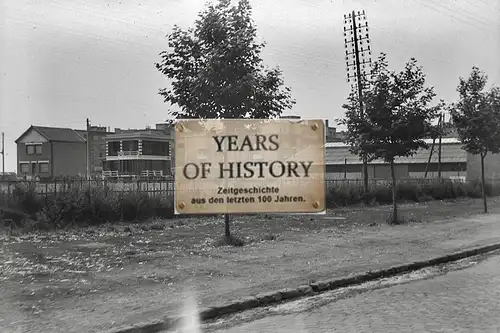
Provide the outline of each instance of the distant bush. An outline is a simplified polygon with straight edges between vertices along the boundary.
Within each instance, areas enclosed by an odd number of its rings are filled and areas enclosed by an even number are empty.
[[[435,180],[420,184],[415,180],[403,180],[398,182],[397,189],[397,201],[401,201],[424,202],[432,200],[440,200],[461,198],[465,197],[478,198],[482,197],[481,185],[479,181],[463,182],[456,182],[444,179],[440,181]],[[331,181],[328,187],[327,196],[327,205],[329,208],[359,204],[366,202],[382,204],[388,204],[392,203],[392,188],[390,182],[382,182],[378,184],[370,184],[369,192],[365,195],[361,181]],[[487,184],[485,188],[488,196],[495,196],[500,195],[500,185]]]

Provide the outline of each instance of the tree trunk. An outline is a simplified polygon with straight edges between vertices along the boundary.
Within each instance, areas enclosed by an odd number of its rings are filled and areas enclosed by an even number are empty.
[[[391,222],[396,224],[399,223],[398,218],[397,203],[396,199],[397,189],[396,179],[395,170],[394,160],[393,158],[390,164],[391,169],[392,187],[392,195],[393,207],[392,220]]]
[[[225,236],[226,238],[230,238],[231,237],[230,230],[230,216],[229,214],[225,214],[224,216],[225,220]]]
[[[486,155],[486,154],[481,153],[481,181],[482,193],[484,209],[484,213],[488,213],[487,202],[486,192],[485,185],[485,176],[484,159]]]

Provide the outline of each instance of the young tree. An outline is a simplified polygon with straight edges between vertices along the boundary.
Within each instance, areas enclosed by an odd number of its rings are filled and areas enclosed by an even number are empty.
[[[233,6],[230,0],[219,0],[214,4],[208,4],[206,9],[200,13],[193,27],[185,31],[176,25],[168,36],[169,50],[160,52],[161,60],[155,67],[171,81],[171,87],[167,89],[160,89],[158,93],[164,97],[164,101],[177,106],[178,110],[170,111],[169,116],[174,119],[247,118],[257,119],[264,118],[273,118],[281,115],[284,110],[292,107],[295,102],[292,98],[290,88],[284,86],[280,68],[269,69],[265,67],[260,54],[265,44],[257,41],[256,29],[251,18],[251,7],[248,0],[239,0],[237,5]],[[225,220],[225,235],[230,238],[229,217],[226,213]]]
[[[425,75],[421,68],[413,58],[407,63],[403,71],[397,73],[388,69],[388,65],[385,54],[382,53],[374,64],[371,78],[365,83],[363,95],[364,115],[359,114],[358,102],[356,94],[351,94],[348,101],[343,107],[346,111],[345,117],[338,122],[347,126],[347,133],[346,142],[350,147],[350,151],[361,158],[366,157],[368,161],[380,159],[390,164],[392,183],[393,209],[391,222],[399,224],[396,199],[397,184],[395,170],[395,158],[412,156],[421,148],[429,148],[424,139],[435,134],[436,128],[431,122],[436,119],[442,103],[437,106],[429,106],[435,95],[432,87],[425,87]]]
[[[495,154],[500,152],[500,89],[494,86],[489,92],[485,92],[484,89],[487,82],[487,76],[478,68],[474,66],[471,73],[467,79],[461,77],[457,90],[459,94],[459,101],[451,106],[451,114],[464,149],[471,154],[480,156],[481,170],[481,184],[484,209],[484,213],[488,213],[485,185],[485,173],[484,162],[485,158],[489,152]]]

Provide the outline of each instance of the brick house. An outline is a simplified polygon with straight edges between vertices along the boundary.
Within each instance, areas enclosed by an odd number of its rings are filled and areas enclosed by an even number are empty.
[[[19,175],[27,178],[38,177],[41,179],[51,179],[60,178],[64,176],[85,176],[86,168],[86,139],[74,130],[69,128],[63,128],[36,126],[31,125],[15,142],[17,145],[17,166]]]

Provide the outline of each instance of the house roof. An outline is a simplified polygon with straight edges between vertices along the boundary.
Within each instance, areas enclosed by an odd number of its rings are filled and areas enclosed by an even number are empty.
[[[76,130],[69,128],[49,127],[32,125],[15,141],[16,143],[26,134],[32,129],[36,131],[41,135],[45,137],[48,141],[67,142],[86,142],[85,138],[81,135]]]

